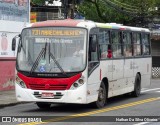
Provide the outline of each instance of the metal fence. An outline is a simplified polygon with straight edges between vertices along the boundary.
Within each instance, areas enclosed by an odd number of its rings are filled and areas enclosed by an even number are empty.
[[[160,67],[152,67],[152,78],[160,78]]]
[[[56,7],[52,6],[54,7],[48,6],[40,6],[42,7],[38,6],[40,7],[32,7],[31,9],[31,13],[36,13],[36,22],[44,21],[49,20],[64,19],[64,11],[63,13],[64,10],[60,7]]]
[[[160,56],[152,56],[152,78],[160,78]],[[155,51],[155,50],[154,49],[154,51]],[[159,50],[158,49],[158,51],[159,51]],[[158,53],[159,55],[159,52]]]
[[[152,78],[160,78],[160,57],[155,58],[157,57],[152,57]]]
[[[64,17],[61,13],[47,12],[37,12],[37,22],[41,21],[52,20],[59,19],[63,19]]]

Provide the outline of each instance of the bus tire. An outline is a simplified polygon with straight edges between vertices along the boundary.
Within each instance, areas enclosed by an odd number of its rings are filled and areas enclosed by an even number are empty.
[[[37,106],[41,109],[47,109],[51,107],[51,104],[44,102],[36,102]]]
[[[141,79],[139,74],[137,74],[135,80],[134,91],[130,94],[134,97],[136,97],[140,96],[141,92]]]
[[[97,101],[92,103],[93,107],[96,108],[101,108],[105,106],[107,102],[107,91],[104,83],[102,80],[99,90],[98,97]]]

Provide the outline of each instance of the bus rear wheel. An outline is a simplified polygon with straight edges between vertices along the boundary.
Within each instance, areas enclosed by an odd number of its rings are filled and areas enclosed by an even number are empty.
[[[99,90],[98,97],[97,101],[93,103],[93,106],[96,108],[101,108],[105,106],[107,101],[107,93],[105,85],[103,81],[102,80]]]
[[[137,74],[135,81],[134,90],[131,94],[133,97],[137,97],[140,96],[141,92],[141,80],[140,75]]]
[[[51,107],[51,104],[44,102],[36,102],[37,106],[41,109],[47,109]]]

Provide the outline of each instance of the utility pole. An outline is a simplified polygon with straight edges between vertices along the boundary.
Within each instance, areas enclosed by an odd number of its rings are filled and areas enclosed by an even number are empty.
[[[75,0],[70,0],[69,5],[69,10],[68,14],[71,19],[74,19],[75,7]]]
[[[67,19],[68,17],[68,0],[64,0],[64,4],[63,2],[64,6],[64,18]]]
[[[75,15],[75,13],[76,7],[74,7],[78,4],[82,3],[84,0],[62,0],[62,2],[64,9],[64,17],[65,19],[69,18],[74,19]]]
[[[72,18],[73,20],[74,16],[74,12],[75,4],[75,0],[63,0],[62,4],[63,2],[64,12],[64,17],[65,19],[70,18]]]

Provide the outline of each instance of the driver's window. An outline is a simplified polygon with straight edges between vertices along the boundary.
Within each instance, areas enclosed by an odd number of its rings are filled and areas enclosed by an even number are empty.
[[[94,68],[98,63],[98,53],[97,40],[97,36],[95,33],[94,35],[90,35],[89,44],[89,64],[88,62],[89,75],[91,72],[93,68],[94,70]]]

